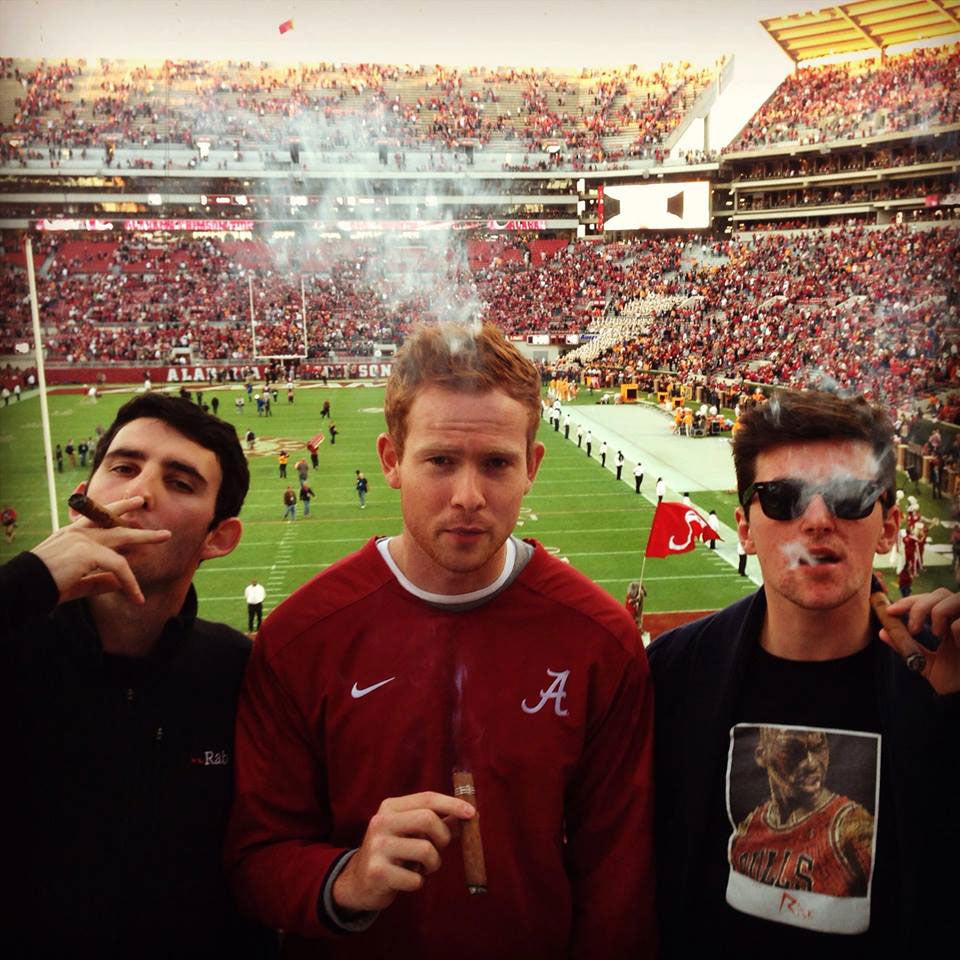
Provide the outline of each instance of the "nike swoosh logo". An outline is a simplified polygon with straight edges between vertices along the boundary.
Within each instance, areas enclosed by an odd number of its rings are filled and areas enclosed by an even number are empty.
[[[357,699],[361,698],[381,687],[391,682],[396,677],[391,677],[367,687],[359,688],[355,682],[352,688],[351,693],[352,698]]]

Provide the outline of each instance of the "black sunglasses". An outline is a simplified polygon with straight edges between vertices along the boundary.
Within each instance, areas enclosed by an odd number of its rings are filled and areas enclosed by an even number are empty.
[[[850,479],[831,481],[822,485],[814,485],[799,479],[781,479],[751,483],[740,497],[741,506],[748,507],[755,494],[759,499],[763,513],[770,519],[781,521],[794,520],[803,515],[814,496],[821,495],[828,509],[837,519],[856,520],[869,516],[875,504],[884,495],[884,486],[875,480]]]

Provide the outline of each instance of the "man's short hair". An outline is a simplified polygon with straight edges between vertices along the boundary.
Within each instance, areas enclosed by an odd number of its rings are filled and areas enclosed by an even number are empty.
[[[125,425],[137,419],[148,418],[160,420],[195,443],[215,453],[221,470],[221,479],[210,529],[225,519],[239,514],[249,487],[249,468],[234,426],[206,412],[198,405],[188,400],[155,393],[146,393],[129,401],[120,408],[113,422],[99,440],[93,457],[90,478],[96,472],[118,431]]]
[[[843,397],[827,391],[794,391],[783,390],[775,392],[767,401],[752,406],[741,414],[732,439],[733,453],[739,496],[755,481],[757,456],[765,451],[799,442],[842,440],[862,441],[870,445],[878,464],[877,480],[885,486],[881,500],[884,512],[895,503],[895,455],[893,446],[894,428],[887,414],[861,397]]]
[[[424,386],[436,386],[459,392],[481,394],[498,388],[527,408],[527,448],[532,446],[541,417],[540,378],[535,365],[506,339],[498,328],[490,324],[477,327],[456,323],[432,324],[421,324],[416,327],[394,359],[385,397],[385,414],[388,432],[398,452],[402,456],[407,429],[407,417],[418,391]]]

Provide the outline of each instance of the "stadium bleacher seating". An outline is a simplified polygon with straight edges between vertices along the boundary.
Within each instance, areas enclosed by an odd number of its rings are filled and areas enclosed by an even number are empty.
[[[960,45],[953,44],[917,49],[878,61],[872,59],[800,68],[786,78],[724,152],[733,153],[788,143],[823,143],[832,141],[870,138],[881,134],[957,124],[960,118]]]
[[[517,242],[496,248],[473,241],[473,256],[461,264],[422,247],[401,255],[375,247],[273,249],[262,241],[177,240],[165,247],[136,238],[99,242],[47,240],[42,248],[38,294],[46,326],[49,359],[77,363],[112,361],[167,363],[176,349],[189,349],[196,360],[254,360],[257,356],[287,354],[317,358],[370,357],[381,344],[398,344],[412,322],[477,312],[514,335],[624,329],[593,362],[612,378],[632,369],[671,369],[679,374],[800,385],[822,377],[877,398],[922,397],[958,382],[957,270],[960,263],[960,229],[950,226],[917,229],[896,226],[762,234],[727,241],[655,236],[601,245],[535,241],[529,248]],[[0,352],[9,352],[30,330],[23,269],[8,260],[0,273],[6,309]],[[278,269],[277,258],[296,257],[296,269]],[[256,327],[250,327],[250,292],[255,304]]]
[[[365,64],[293,66],[227,62],[185,61],[144,64],[116,61],[50,63],[7,59],[0,62],[0,162],[26,164],[100,159],[107,149],[112,162],[148,170],[197,165],[196,151],[201,141],[241,164],[254,153],[259,164],[344,162],[357,163],[361,155],[375,154],[379,162],[405,168],[408,151],[420,153],[418,169],[444,169],[452,152],[482,151],[505,169],[525,169],[533,153],[540,162],[559,160],[558,150],[573,169],[659,154],[689,108],[716,76],[723,63],[704,68],[685,62],[663,64],[653,71],[632,67],[562,72]]]

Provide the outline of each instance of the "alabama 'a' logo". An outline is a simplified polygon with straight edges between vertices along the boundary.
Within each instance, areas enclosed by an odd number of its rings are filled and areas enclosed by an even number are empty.
[[[571,670],[557,671],[547,669],[548,676],[554,678],[549,686],[539,691],[540,701],[534,706],[529,706],[525,697],[521,702],[521,706],[524,712],[528,714],[538,713],[548,701],[552,700],[554,704],[554,709],[557,716],[567,716],[570,712],[562,707],[563,701],[566,696],[565,685]]]
[[[694,539],[700,536],[705,529],[709,526],[705,520],[694,510],[687,510],[683,518],[687,528],[687,537],[682,543],[676,541],[672,535],[671,535],[667,545],[669,550],[673,552],[684,552],[689,549],[693,549],[691,545]]]

